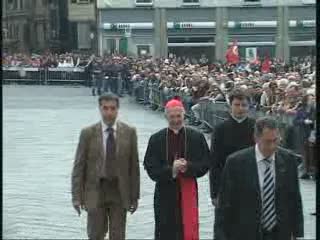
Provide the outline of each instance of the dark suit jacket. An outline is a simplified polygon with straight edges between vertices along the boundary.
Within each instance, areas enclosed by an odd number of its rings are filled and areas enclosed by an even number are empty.
[[[222,173],[227,157],[231,154],[242,149],[255,145],[254,138],[254,131],[255,119],[248,118],[241,123],[237,123],[231,116],[222,123],[218,125],[212,135],[211,142],[211,167],[209,176],[210,182],[210,189],[211,199],[216,198],[219,191],[220,182]]]
[[[83,129],[81,133],[73,167],[72,176],[72,199],[73,203],[78,202],[84,205],[88,209],[94,209],[99,205],[101,189],[99,187],[99,172],[104,160],[102,137],[102,127],[100,122],[92,126]],[[124,208],[128,209],[134,203],[138,201],[140,194],[140,178],[138,152],[137,141],[137,137],[135,128],[129,126],[121,121],[117,121],[116,144],[116,149],[117,173],[122,203]]]
[[[260,222],[261,216],[261,199],[257,165],[254,146],[246,149],[239,151],[229,156],[224,170],[221,185],[218,208],[219,213],[218,224],[223,231],[225,240],[261,240],[261,226]],[[282,148],[278,148],[275,157],[276,187],[276,211],[278,219],[279,236],[277,240],[290,240],[292,235],[299,237],[303,237],[303,212],[299,184],[297,173],[297,156]]]

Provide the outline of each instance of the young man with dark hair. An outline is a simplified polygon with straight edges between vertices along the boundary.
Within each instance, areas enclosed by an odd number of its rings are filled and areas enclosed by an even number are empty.
[[[221,176],[227,157],[231,154],[237,151],[254,145],[254,135],[253,137],[255,120],[248,117],[249,111],[250,97],[243,91],[239,89],[235,89],[230,93],[229,100],[231,108],[230,117],[222,123],[216,126],[211,139],[211,166],[209,178],[210,178],[210,191],[212,202],[215,207],[215,218],[219,218],[217,209],[219,196],[218,195],[220,186]],[[216,223],[214,225],[215,239],[219,239],[219,235]]]
[[[119,107],[119,98],[112,94],[106,94],[99,97],[99,107],[102,120],[97,123],[82,130],[77,149],[72,174],[72,205],[80,216],[81,209],[85,209],[88,213],[87,222],[87,233],[90,240],[103,240],[109,230],[109,240],[124,240],[126,229],[126,216],[128,211],[132,214],[137,210],[140,193],[140,178],[136,129],[128,125],[117,119]]]

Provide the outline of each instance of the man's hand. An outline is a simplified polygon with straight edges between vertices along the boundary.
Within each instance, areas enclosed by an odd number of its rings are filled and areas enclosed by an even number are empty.
[[[81,214],[81,209],[84,210],[84,206],[79,203],[80,202],[75,202],[73,205],[74,208],[78,214],[79,217]]]
[[[173,164],[173,170],[176,174],[177,173],[183,168],[184,164],[183,160],[182,162],[181,159],[178,159],[174,161]]]
[[[137,209],[138,207],[138,202],[135,202],[130,206],[129,211],[132,215]]]
[[[183,158],[180,159],[180,160],[182,163],[183,164],[180,170],[183,174],[184,173],[187,171],[188,165],[187,161]]]
[[[178,173],[178,172],[182,172],[183,174],[187,169],[187,161],[185,159],[181,158],[176,160],[175,160],[173,164],[173,167],[174,171]]]

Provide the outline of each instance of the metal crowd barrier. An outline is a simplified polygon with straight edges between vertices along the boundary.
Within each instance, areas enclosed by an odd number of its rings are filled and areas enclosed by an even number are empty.
[[[4,84],[8,84],[13,82],[20,83],[41,84],[42,80],[44,77],[43,71],[42,71],[38,68],[30,68],[10,67],[3,67],[2,70],[2,80]]]
[[[85,83],[89,77],[89,75],[83,70],[85,69],[77,68],[48,68],[46,80],[48,84],[53,83],[64,83],[62,82],[69,83],[80,83],[85,84]]]
[[[74,84],[74,83],[78,84],[87,85],[90,81],[91,78],[87,72],[82,68],[46,68],[48,69],[40,68],[18,67],[3,67],[2,70],[3,75],[2,76],[2,80],[4,84],[16,83],[33,84],[44,84],[42,85],[51,84]]]

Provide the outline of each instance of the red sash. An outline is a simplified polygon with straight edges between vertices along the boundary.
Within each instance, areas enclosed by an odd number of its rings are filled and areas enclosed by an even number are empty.
[[[184,240],[199,240],[199,225],[198,218],[199,220],[198,205],[198,192],[195,180],[194,178],[186,178],[179,174],[178,179],[180,184],[181,194],[181,204],[182,214],[183,232]]]

